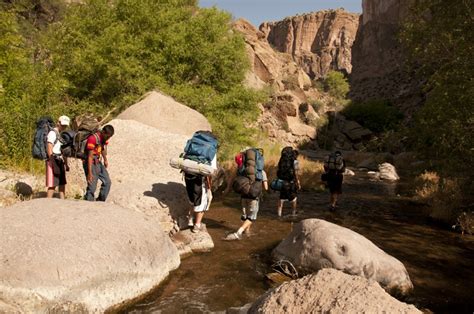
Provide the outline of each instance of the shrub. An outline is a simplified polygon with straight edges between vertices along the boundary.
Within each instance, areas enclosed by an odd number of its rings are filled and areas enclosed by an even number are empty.
[[[395,129],[403,118],[403,116],[399,110],[386,101],[375,100],[362,103],[349,103],[342,112],[348,118],[356,121],[365,127],[375,132],[381,133],[382,132]]]
[[[324,81],[325,91],[329,92],[330,95],[338,99],[344,99],[349,91],[349,84],[343,73],[336,71],[329,71]]]

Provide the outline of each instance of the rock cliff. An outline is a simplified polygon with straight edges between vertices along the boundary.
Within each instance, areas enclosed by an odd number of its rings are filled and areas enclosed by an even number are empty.
[[[383,99],[390,100],[401,109],[404,113],[409,115],[420,103],[422,98],[419,87],[421,82],[413,77],[412,73],[408,72],[404,62],[404,58],[398,35],[401,24],[408,14],[411,1],[389,0],[362,0],[363,13],[361,17],[356,38],[352,48],[352,72],[350,76],[351,90],[349,95],[352,100],[361,101],[372,99]]]
[[[351,49],[357,32],[359,20],[359,14],[349,13],[341,9],[315,12],[286,18],[284,20],[276,22],[265,22],[260,26],[260,30],[264,35],[268,42],[278,51],[290,54],[299,66],[312,78],[318,78],[323,77],[331,70],[337,70],[351,73],[352,68],[351,59]]]

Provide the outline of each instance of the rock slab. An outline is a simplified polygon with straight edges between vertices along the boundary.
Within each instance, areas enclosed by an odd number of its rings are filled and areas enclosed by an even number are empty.
[[[0,298],[1,308],[27,313],[50,312],[102,312],[148,292],[159,284],[170,272],[178,267],[180,262],[178,251],[167,235],[156,222],[139,213],[112,204],[106,203],[51,199],[36,199],[0,209]]]
[[[315,274],[309,275],[297,280],[287,282],[283,284],[275,289],[269,291],[259,298],[249,309],[248,313],[345,313],[421,313],[416,307],[399,301],[392,297],[383,290],[378,283],[366,279],[361,277],[348,275],[333,269],[324,269]]]
[[[377,282],[388,291],[406,294],[413,289],[413,285],[404,266],[400,261],[386,253],[365,237],[351,230],[320,219],[306,219],[295,225],[292,232],[276,247],[272,253],[274,260],[280,260],[284,259],[291,262],[301,274],[316,272],[324,268],[334,268],[352,275],[358,275]]]

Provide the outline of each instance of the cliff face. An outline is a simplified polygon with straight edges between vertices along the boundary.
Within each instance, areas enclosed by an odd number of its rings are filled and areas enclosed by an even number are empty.
[[[290,54],[299,66],[312,78],[319,78],[325,76],[329,70],[334,70],[344,71],[350,74],[352,70],[351,55],[351,49],[357,32],[359,21],[359,15],[340,10],[336,10],[322,11],[286,18],[282,21],[274,22],[265,22],[260,26],[260,30],[264,35],[268,42],[278,51]]]
[[[350,76],[351,90],[349,95],[352,100],[363,101],[371,99],[382,99],[389,100],[399,107],[404,112],[409,115],[419,104],[422,99],[419,80],[415,79],[405,66],[403,53],[398,36],[401,24],[408,14],[408,9],[412,0],[362,0],[363,12],[356,38],[352,48],[352,72]]]

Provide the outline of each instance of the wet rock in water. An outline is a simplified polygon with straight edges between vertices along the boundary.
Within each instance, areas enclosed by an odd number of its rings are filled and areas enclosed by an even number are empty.
[[[347,168],[346,168],[343,174],[345,176],[355,176],[355,172]]]
[[[378,170],[378,165],[374,157],[372,156],[358,163],[356,167],[359,169],[376,170]]]
[[[392,164],[388,163],[384,163],[378,166],[378,177],[383,180],[394,181],[396,181],[400,179],[397,173],[395,168]]]
[[[404,266],[400,261],[386,253],[365,237],[351,230],[320,219],[306,219],[295,225],[292,232],[273,250],[272,255],[275,260],[288,260],[296,267],[299,273],[307,274],[325,268],[334,268],[352,275],[358,275],[377,282],[389,292],[398,292],[405,295],[413,289],[413,285]]]
[[[309,275],[294,281],[287,282],[274,289],[270,290],[259,298],[249,309],[247,313],[369,313],[422,313],[414,306],[401,302],[387,294],[377,283],[358,276],[351,276],[337,270],[331,269],[324,269],[315,274]]]
[[[10,207],[0,208],[0,297],[0,309],[13,309],[17,312],[31,313],[62,312],[101,312],[146,293],[158,285],[170,272],[178,267],[180,262],[178,251],[158,223],[140,213],[108,203],[50,199],[37,199],[19,203]]]
[[[181,256],[187,255],[193,252],[208,252],[214,248],[214,244],[212,239],[208,232],[205,224],[202,224],[202,230],[196,233],[191,232],[191,229],[182,230],[173,235],[172,238],[173,243],[176,245]]]

